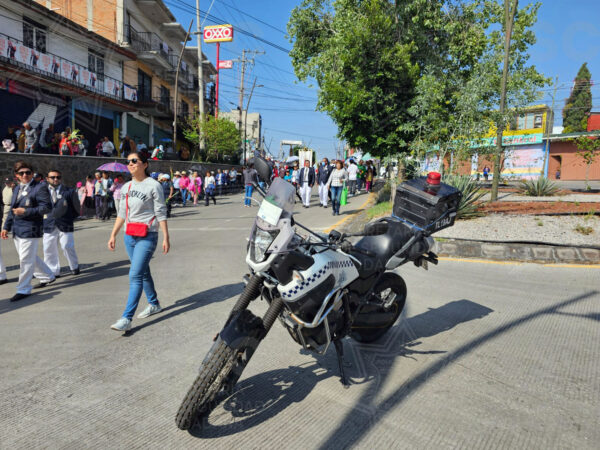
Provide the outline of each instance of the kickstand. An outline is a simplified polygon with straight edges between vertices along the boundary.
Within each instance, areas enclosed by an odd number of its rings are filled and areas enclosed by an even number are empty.
[[[344,370],[343,351],[343,344],[341,340],[335,340],[334,345],[336,350],[338,361],[340,376],[340,381],[346,390],[350,387],[346,377]]]

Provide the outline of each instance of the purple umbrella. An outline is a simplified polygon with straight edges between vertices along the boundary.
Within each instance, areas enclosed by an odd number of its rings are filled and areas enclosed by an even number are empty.
[[[110,172],[128,172],[128,169],[126,165],[119,163],[115,161],[116,162],[110,163],[108,163],[104,164],[97,168],[97,170],[105,171]]]

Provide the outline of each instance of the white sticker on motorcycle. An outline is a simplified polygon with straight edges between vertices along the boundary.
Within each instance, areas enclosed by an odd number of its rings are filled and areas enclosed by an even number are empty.
[[[266,222],[271,225],[276,226],[282,213],[283,209],[265,200],[262,203],[257,215],[258,217]]]

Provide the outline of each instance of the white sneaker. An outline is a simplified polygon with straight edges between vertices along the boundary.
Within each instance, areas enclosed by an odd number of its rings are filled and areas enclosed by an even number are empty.
[[[111,325],[111,329],[119,331],[127,331],[131,329],[131,320],[123,317],[121,317],[115,324]]]
[[[146,318],[154,314],[158,313],[162,311],[162,309],[159,304],[155,305],[150,304],[136,317],[141,318]]]

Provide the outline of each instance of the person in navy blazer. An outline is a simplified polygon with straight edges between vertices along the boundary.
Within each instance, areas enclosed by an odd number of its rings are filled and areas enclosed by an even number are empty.
[[[11,301],[20,300],[30,295],[32,290],[31,281],[34,275],[40,282],[39,287],[43,287],[55,280],[55,276],[44,262],[37,255],[39,240],[43,234],[43,216],[51,211],[52,206],[48,189],[46,185],[33,180],[33,168],[27,161],[19,161],[15,163],[14,170],[19,183],[14,190],[11,202],[11,208],[0,235],[1,239],[8,239],[8,233],[12,231],[20,262],[20,272],[16,295],[12,297]]]
[[[51,169],[47,177],[47,187],[51,197],[52,211],[46,214],[43,221],[43,239],[44,261],[56,277],[60,277],[60,264],[58,250],[59,243],[68,262],[72,274],[76,275],[80,273],[73,234],[74,228],[74,219],[79,215],[75,204],[79,205],[79,201],[74,190],[62,184],[62,173],[56,169]]]
[[[300,193],[304,207],[308,208],[310,204],[310,198],[311,194],[315,181],[315,172],[314,168],[310,166],[310,161],[305,159],[304,163],[304,167],[300,170],[298,179],[297,180],[300,189]]]
[[[318,175],[318,187],[320,203],[322,207],[327,207],[328,203],[328,189],[326,185],[329,179],[329,177],[333,168],[330,164],[328,159],[324,158],[319,168]]]

